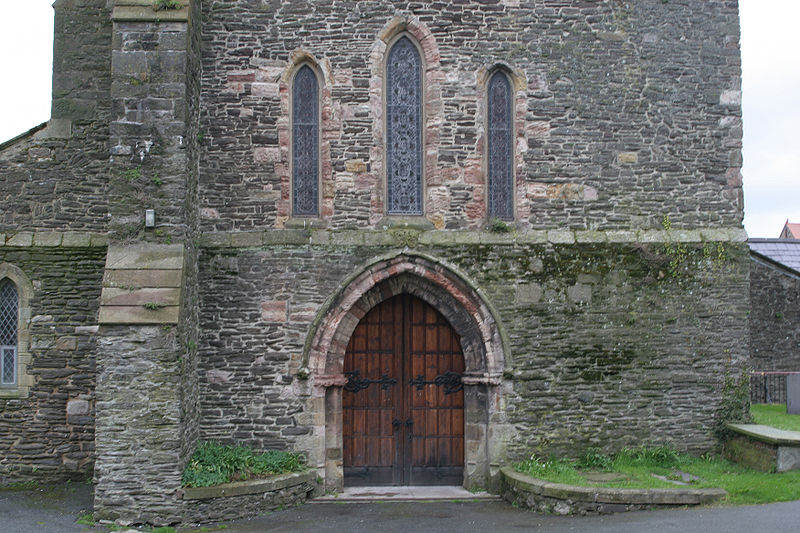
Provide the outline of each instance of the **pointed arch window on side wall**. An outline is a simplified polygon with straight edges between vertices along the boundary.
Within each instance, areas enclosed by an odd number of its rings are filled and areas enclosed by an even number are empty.
[[[403,36],[390,49],[387,60],[386,84],[387,96],[386,106],[387,148],[388,213],[398,215],[422,215],[422,67],[420,55],[415,45],[409,38]]]
[[[294,78],[292,93],[292,214],[296,216],[318,216],[319,210],[319,86],[316,74],[309,65],[304,65],[297,72]]]
[[[488,163],[487,167],[489,199],[488,213],[490,217],[498,218],[504,220],[513,220],[514,216],[513,171],[513,122],[512,109],[513,99],[512,86],[508,75],[499,70],[490,77],[488,85]]]
[[[19,302],[16,285],[10,279],[6,278],[0,281],[0,386],[15,386],[17,382],[18,310]]]

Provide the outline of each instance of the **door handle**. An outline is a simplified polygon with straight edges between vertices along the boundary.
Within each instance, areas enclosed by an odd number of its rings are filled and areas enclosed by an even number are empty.
[[[413,430],[413,421],[410,417],[409,419],[407,419],[405,423],[409,438],[412,434]]]
[[[398,430],[401,426],[402,425],[402,421],[396,418],[392,420],[393,432]]]

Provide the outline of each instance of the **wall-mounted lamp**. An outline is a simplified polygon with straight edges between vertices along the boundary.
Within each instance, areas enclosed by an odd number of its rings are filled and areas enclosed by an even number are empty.
[[[145,212],[145,227],[148,228],[154,228],[155,226],[155,216],[154,209],[147,209]]]

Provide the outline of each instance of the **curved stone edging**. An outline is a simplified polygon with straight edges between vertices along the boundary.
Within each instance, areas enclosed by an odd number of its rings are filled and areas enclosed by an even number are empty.
[[[309,470],[304,472],[285,474],[269,478],[235,482],[209,487],[188,487],[183,489],[183,498],[185,506],[185,523],[206,523],[243,518],[260,514],[280,508],[303,504],[317,488],[317,474],[315,470]]]
[[[587,514],[620,512],[659,507],[697,505],[715,502],[728,494],[724,489],[685,489],[681,488],[649,489],[635,489],[574,486],[540,480],[515,471],[509,467],[505,467],[501,469],[502,487],[502,496],[509,501],[538,511],[559,514]]]

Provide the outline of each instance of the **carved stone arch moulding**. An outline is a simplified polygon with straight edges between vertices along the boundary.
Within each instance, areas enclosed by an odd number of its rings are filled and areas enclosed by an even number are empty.
[[[341,285],[341,289],[327,301],[318,314],[309,333],[304,352],[304,373],[308,374],[312,391],[312,419],[317,420],[310,457],[317,458],[328,489],[339,490],[343,487],[342,390],[346,380],[343,371],[344,356],[349,339],[362,317],[379,302],[402,293],[409,293],[425,301],[443,314],[460,338],[465,362],[465,371],[462,378],[465,394],[465,452],[464,485],[468,487],[486,486],[490,479],[490,465],[496,465],[503,445],[494,438],[503,432],[490,430],[489,422],[498,423],[505,415],[499,411],[502,375],[507,358],[507,342],[491,306],[465,276],[432,257],[405,252],[383,257],[368,265]]]
[[[370,155],[372,174],[367,177],[372,192],[370,221],[373,225],[386,216],[388,207],[387,174],[387,126],[385,109],[386,103],[386,65],[388,54],[393,44],[404,36],[409,38],[419,50],[422,64],[422,159],[421,163],[422,179],[422,215],[432,219],[441,207],[436,205],[434,198],[445,198],[441,177],[437,162],[440,140],[438,125],[443,116],[442,89],[444,75],[441,69],[439,48],[433,35],[427,26],[412,16],[400,15],[390,20],[380,32],[370,51],[370,107],[373,120],[373,144]]]
[[[508,63],[502,61],[482,66],[476,74],[479,100],[477,123],[479,127],[479,135],[478,142],[479,152],[486,155],[483,159],[482,165],[484,178],[487,182],[485,212],[489,214],[489,197],[490,191],[488,185],[489,129],[488,125],[489,119],[489,85],[495,74],[501,72],[508,78],[513,93],[512,98],[512,129],[511,133],[513,156],[513,218],[521,223],[529,218],[530,214],[529,200],[526,195],[524,164],[524,156],[528,148],[528,141],[526,121],[526,114],[528,102],[528,85],[526,75],[523,70],[514,68]]]
[[[34,382],[33,376],[29,374],[29,369],[32,362],[32,357],[29,350],[30,344],[30,330],[31,310],[30,306],[33,296],[33,285],[25,273],[18,267],[9,263],[0,263],[0,281],[7,279],[14,283],[17,295],[18,316],[17,331],[17,378],[16,385],[12,388],[0,388],[0,398],[7,397],[27,397]]]
[[[483,377],[489,381],[499,379],[507,362],[507,343],[492,307],[479,293],[474,285],[452,267],[425,255],[404,252],[376,260],[344,283],[343,288],[328,300],[317,315],[306,343],[303,360],[311,376],[321,381],[322,387],[328,378],[337,379],[341,373],[345,350],[351,334],[362,317],[373,307],[382,301],[403,292],[408,292],[428,302],[445,316],[462,339],[467,374]]]
[[[317,105],[319,111],[318,144],[319,148],[317,166],[319,195],[316,215],[295,215],[327,218],[333,215],[333,180],[330,147],[330,142],[338,127],[335,121],[331,93],[334,78],[328,60],[318,61],[312,53],[304,50],[297,50],[292,53],[286,66],[278,81],[281,111],[277,124],[279,146],[274,154],[268,148],[261,157],[265,163],[273,162],[276,175],[280,178],[281,189],[277,209],[276,227],[283,228],[293,215],[292,203],[293,167],[293,144],[295,140],[293,134],[293,85],[296,75],[306,66],[316,75],[318,97]]]

